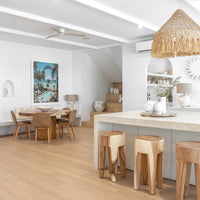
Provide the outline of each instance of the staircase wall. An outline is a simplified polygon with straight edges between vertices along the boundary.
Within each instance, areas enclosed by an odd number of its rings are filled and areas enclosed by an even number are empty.
[[[122,66],[120,62],[121,62],[120,59],[116,62],[120,63],[119,65],[115,62],[114,55],[118,55],[111,50],[102,49],[98,50],[95,50],[87,52],[90,57],[93,61],[99,68],[107,78],[109,81],[113,82],[117,82],[122,81],[122,71],[121,66]]]
[[[72,76],[73,74],[72,85],[73,93],[78,94],[79,98],[79,113],[81,116],[81,121],[86,121],[90,119],[90,113],[93,109],[93,105],[94,101],[99,100],[105,101],[105,94],[107,93],[111,83],[107,77],[105,75],[93,61],[87,54],[88,53],[74,53],[72,57]]]

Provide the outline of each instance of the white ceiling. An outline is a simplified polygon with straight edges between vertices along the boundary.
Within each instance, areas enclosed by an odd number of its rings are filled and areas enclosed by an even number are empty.
[[[0,40],[3,40],[47,47],[71,51],[93,49],[98,49],[128,43],[134,40],[143,40],[151,37],[154,33],[171,15],[177,8],[192,9],[182,0],[127,0],[16,0],[0,0]],[[61,35],[47,40],[45,37],[50,35],[57,34],[50,27],[66,27],[70,33],[78,33],[85,34],[88,39],[78,37],[66,36]],[[142,26],[142,28],[138,29],[138,25]]]

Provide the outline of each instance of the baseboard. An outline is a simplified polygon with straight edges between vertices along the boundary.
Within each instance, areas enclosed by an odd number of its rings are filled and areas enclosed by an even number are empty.
[[[15,125],[10,125],[6,126],[0,126],[0,136],[6,136],[13,135],[13,134],[15,130]],[[19,133],[25,133],[26,132],[26,128],[25,127],[21,127],[19,131]],[[35,129],[33,124],[31,124],[30,127],[30,131],[34,131]]]

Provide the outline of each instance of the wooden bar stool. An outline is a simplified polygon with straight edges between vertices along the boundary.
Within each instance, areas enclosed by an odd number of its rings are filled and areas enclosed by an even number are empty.
[[[157,180],[157,186],[160,190],[162,188],[163,178],[163,162],[164,142],[164,138],[156,136],[136,136],[134,139],[134,190],[138,190],[140,185],[140,181],[141,167],[142,169],[142,182],[143,184],[147,184],[147,177],[149,181],[149,190],[150,194],[155,194],[155,185]]]
[[[113,181],[117,181],[118,158],[118,152],[119,150],[120,166],[121,177],[123,177],[123,179],[126,175],[126,170],[125,172],[126,167],[125,162],[125,148],[126,134],[122,132],[116,131],[104,131],[106,132],[101,132],[99,138],[100,143],[99,144],[99,156],[99,175],[101,179],[104,175],[105,161],[106,148],[107,146],[108,158],[108,164],[109,172],[111,175],[111,180]]]
[[[200,200],[200,142],[194,141],[182,141],[184,142],[180,142],[176,143],[176,200],[182,200],[183,198],[188,196],[189,189],[189,185],[191,169],[191,164],[194,163],[195,167],[195,176],[196,184],[197,200]]]

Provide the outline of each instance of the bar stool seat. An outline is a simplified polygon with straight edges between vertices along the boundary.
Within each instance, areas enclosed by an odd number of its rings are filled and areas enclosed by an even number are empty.
[[[121,177],[125,177],[126,175],[125,167],[126,169],[125,160],[125,148],[126,134],[122,132],[116,131],[104,131],[106,132],[101,132],[99,136],[99,142],[100,140],[99,147],[100,152],[99,155],[99,175],[101,179],[104,175],[105,161],[106,148],[107,146],[108,160],[108,164],[109,172],[111,175],[111,180],[113,181],[117,181],[117,177],[118,159],[118,151],[119,153],[120,163],[120,167]]]
[[[191,164],[194,163],[195,167],[195,178],[196,184],[197,200],[200,200],[200,142],[196,141],[184,141],[176,143],[176,199],[178,200],[182,200],[183,198],[188,196],[189,189],[189,185],[191,169]]]
[[[140,181],[141,167],[142,169],[142,182],[143,184],[147,184],[147,177],[149,181],[149,190],[150,194],[155,194],[155,185],[157,180],[157,186],[158,188],[162,188],[163,178],[163,162],[164,142],[164,138],[156,136],[145,135],[143,136],[136,136],[134,139],[134,190],[138,190],[140,185]]]

